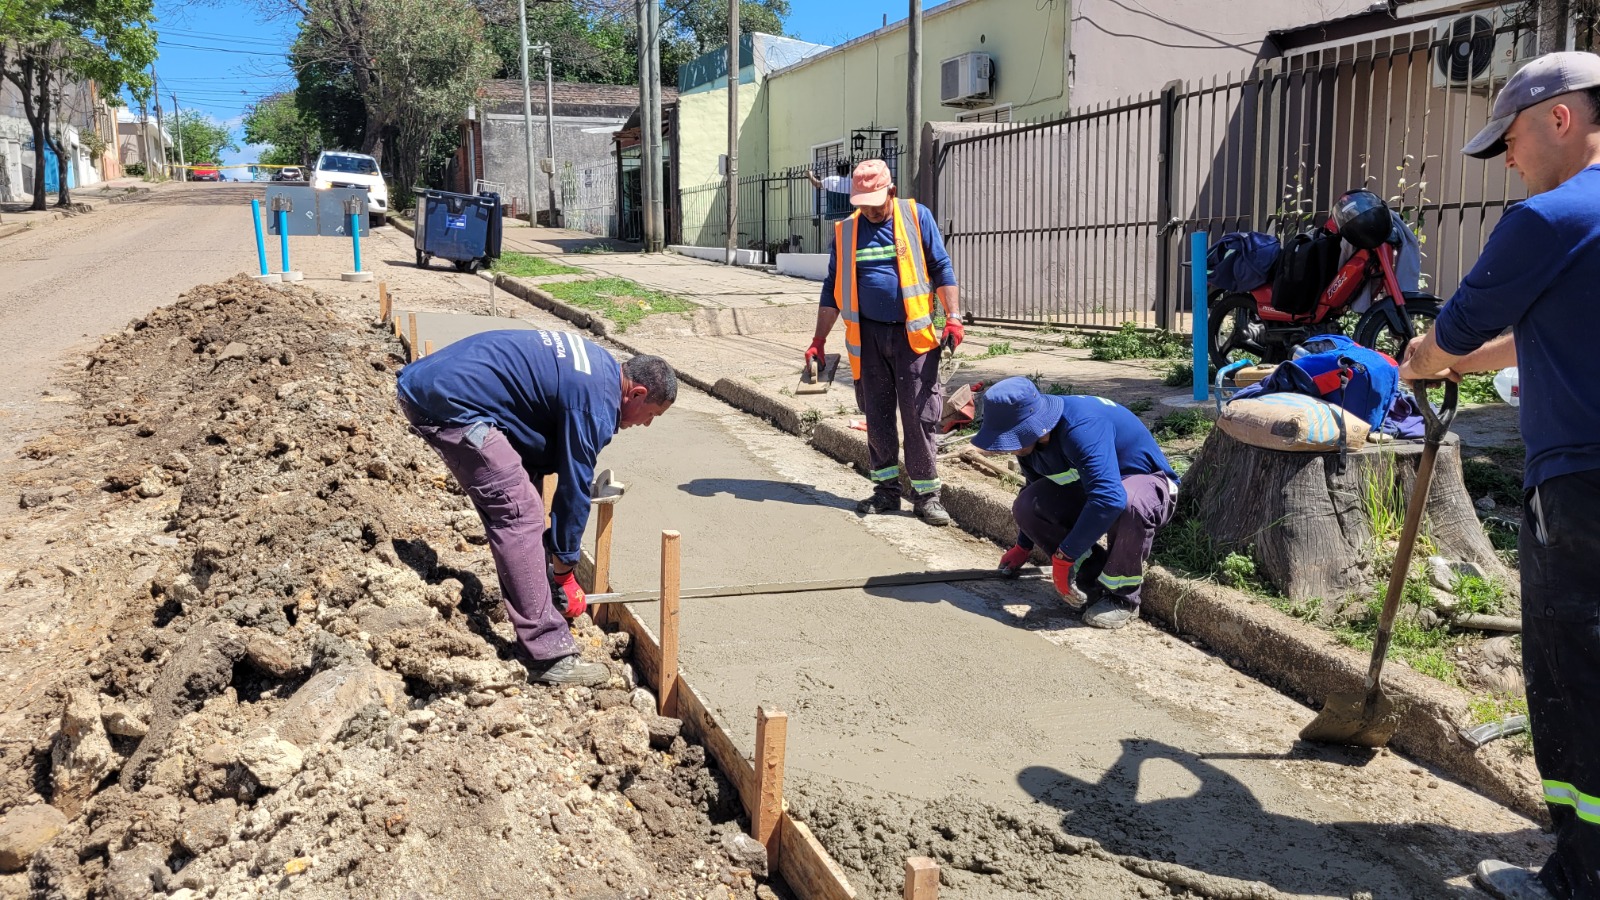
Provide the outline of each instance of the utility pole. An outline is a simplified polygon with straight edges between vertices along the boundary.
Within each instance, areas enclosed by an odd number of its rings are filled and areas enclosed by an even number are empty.
[[[154,105],[158,125],[157,144],[158,155],[160,159],[161,173],[164,177],[167,163],[165,148],[165,142],[166,138],[162,110],[160,106],[158,89],[154,89],[153,93]],[[151,71],[153,89],[156,83],[156,73],[152,64]]]
[[[900,177],[899,194],[904,197],[915,196],[920,159],[920,149],[922,82],[921,54],[922,50],[922,0],[909,0],[908,45],[907,132],[900,144],[905,147],[905,165]]]
[[[171,94],[174,106],[174,110],[180,167],[179,181],[186,182],[188,173],[181,129],[182,125],[181,108],[175,94]]]
[[[651,169],[649,202],[651,227],[647,235],[646,250],[652,253],[661,253],[665,248],[664,180],[662,138],[663,126],[661,103],[660,32],[660,11],[659,0],[647,0],[647,20],[649,37],[648,60],[651,127],[648,157],[644,161]]]
[[[545,120],[547,136],[547,153],[550,171],[546,174],[549,194],[549,223],[551,227],[560,227],[562,223],[557,198],[554,132],[553,127],[553,83],[551,46],[547,43],[543,43],[539,45],[544,60],[546,88],[546,107]]]
[[[521,71],[524,93],[525,159],[527,168],[526,195],[527,210],[529,226],[533,225],[535,221],[532,209],[534,192],[535,177],[531,103],[531,88],[529,80],[529,48],[527,28],[526,0],[519,0],[520,49]]]
[[[726,248],[726,264],[732,266],[735,262],[738,233],[738,148],[739,114],[738,97],[740,42],[740,27],[739,22],[740,0],[729,0],[729,39],[727,68],[728,72],[728,140],[726,174],[726,215],[727,225]]]
[[[640,157],[639,180],[640,184],[641,240],[647,253],[652,252],[649,239],[654,233],[653,220],[654,216],[652,184],[655,169],[650,163],[650,155],[654,142],[652,135],[660,132],[653,131],[652,112],[654,106],[652,85],[650,79],[650,45],[654,37],[650,25],[649,0],[636,0],[636,15],[638,31],[637,70],[640,91],[639,124]]]

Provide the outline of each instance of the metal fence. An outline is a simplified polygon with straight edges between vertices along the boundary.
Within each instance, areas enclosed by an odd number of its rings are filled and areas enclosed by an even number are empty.
[[[623,234],[619,221],[618,184],[618,167],[614,158],[576,166],[569,163],[563,167],[561,178],[561,195],[563,199],[563,223],[565,227],[601,236],[622,238]]]
[[[1185,234],[1200,229],[1215,238],[1235,229],[1288,233],[1322,220],[1341,192],[1362,187],[1378,192],[1412,224],[1423,243],[1425,288],[1447,297],[1465,274],[1504,208],[1524,196],[1522,186],[1499,162],[1464,159],[1459,147],[1488,120],[1489,100],[1513,70],[1512,59],[1530,54],[1529,33],[1511,21],[1478,33],[1436,36],[1432,22],[1408,32],[1291,54],[1207,83],[1173,82],[1160,91],[1078,111],[1056,120],[1011,125],[943,143],[934,159],[934,207],[963,288],[963,305],[979,319],[1111,328],[1124,323],[1186,331],[1191,307]]]
[[[805,166],[780,171],[740,176],[738,183],[738,247],[746,249],[760,249],[768,252],[825,253],[832,240],[834,222],[852,212],[847,195],[821,190],[812,185]],[[698,246],[722,247],[726,245],[726,185],[722,181],[684,189],[680,194],[683,211],[683,243]],[[883,156],[893,171],[897,169],[903,150],[897,149]],[[822,164],[818,177],[834,175],[832,163]]]

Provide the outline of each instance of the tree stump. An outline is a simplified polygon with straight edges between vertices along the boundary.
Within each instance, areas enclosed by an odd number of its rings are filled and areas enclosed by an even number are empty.
[[[1332,599],[1369,591],[1379,578],[1373,567],[1378,548],[1368,510],[1371,496],[1389,497],[1389,508],[1402,517],[1411,495],[1422,450],[1421,442],[1368,443],[1348,454],[1344,471],[1339,472],[1339,453],[1288,452],[1250,446],[1215,428],[1208,437],[1183,480],[1180,495],[1184,509],[1201,523],[1214,544],[1226,551],[1251,552],[1259,572],[1289,599]],[[1439,450],[1421,532],[1448,560],[1473,562],[1515,591],[1515,581],[1497,556],[1479,522],[1464,483],[1457,435],[1449,434]]]

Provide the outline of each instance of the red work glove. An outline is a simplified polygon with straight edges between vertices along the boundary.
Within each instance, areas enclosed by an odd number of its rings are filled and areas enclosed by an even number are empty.
[[[814,360],[817,363],[819,370],[825,361],[825,338],[817,337],[813,341],[805,353],[804,360],[808,364]]]
[[[946,320],[946,324],[941,339],[942,345],[953,351],[961,344],[964,338],[964,326],[959,318],[951,317]]]
[[[1016,545],[1011,548],[1003,555],[998,567],[1003,578],[1015,577],[1022,566],[1026,564],[1031,554],[1031,549]]]
[[[1053,584],[1065,603],[1074,610],[1081,609],[1088,597],[1076,586],[1073,574],[1074,563],[1058,550],[1051,558]]]
[[[583,614],[587,608],[586,595],[576,578],[575,569],[562,574],[552,572],[552,581],[554,586],[564,597],[564,615],[569,619],[574,619]],[[558,605],[562,605],[562,598],[556,598]]]

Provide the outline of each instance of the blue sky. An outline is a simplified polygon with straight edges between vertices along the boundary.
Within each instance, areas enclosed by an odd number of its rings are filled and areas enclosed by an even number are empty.
[[[224,164],[254,161],[256,149],[243,144],[239,126],[244,111],[261,96],[293,88],[294,82],[284,55],[293,37],[292,19],[266,20],[255,3],[239,0],[200,2],[193,0],[156,0],[160,55],[156,67],[163,113],[172,111],[174,93],[183,109],[197,109],[232,127],[241,150],[224,156]],[[891,22],[905,17],[908,5],[902,0],[791,0],[792,11],[787,29],[793,36],[817,43],[836,44],[880,27],[886,14]],[[924,0],[925,9],[939,5],[939,0]]]

